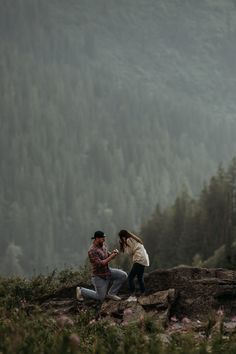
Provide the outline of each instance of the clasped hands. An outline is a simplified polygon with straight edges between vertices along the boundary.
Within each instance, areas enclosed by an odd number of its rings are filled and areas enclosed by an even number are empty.
[[[109,254],[113,257],[111,258],[115,258],[119,253],[118,249],[115,249]]]

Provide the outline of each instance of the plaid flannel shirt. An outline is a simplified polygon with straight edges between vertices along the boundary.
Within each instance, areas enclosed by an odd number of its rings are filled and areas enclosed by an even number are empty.
[[[107,247],[105,243],[104,243],[102,247],[95,246],[94,244],[91,245],[88,254],[92,267],[92,272],[93,276],[98,276],[102,278],[105,278],[111,274],[108,264],[104,265],[101,260],[105,260],[109,255]]]

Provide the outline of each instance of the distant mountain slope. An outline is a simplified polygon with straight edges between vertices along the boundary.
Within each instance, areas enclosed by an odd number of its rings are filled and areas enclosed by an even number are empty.
[[[81,262],[85,257],[91,234],[99,227],[114,235],[122,226],[137,230],[158,203],[163,206],[173,201],[184,184],[193,196],[198,193],[204,181],[216,171],[219,162],[228,163],[236,153],[236,129],[234,92],[236,87],[235,66],[235,47],[236,9],[232,1],[181,1],[103,0],[96,2],[90,0],[14,1],[2,0],[0,4],[1,55],[0,60],[0,109],[1,119],[0,142],[0,207],[1,255],[5,257],[12,245],[21,246],[23,256],[22,266],[25,270],[44,269],[46,265],[60,266],[65,263]],[[20,257],[13,253],[12,259]]]
[[[206,104],[210,103],[219,107],[223,105],[227,112],[232,113],[229,106],[234,105],[234,96],[233,92],[236,84],[235,69],[235,45],[236,23],[235,14],[236,10],[235,3],[230,0],[222,2],[218,1],[148,1],[144,4],[143,0],[113,1],[108,2],[104,0],[95,5],[93,1],[80,1],[76,10],[72,16],[69,6],[61,8],[56,1],[52,3],[50,15],[54,14],[53,23],[62,28],[66,23],[66,29],[71,36],[77,36],[77,30],[86,31],[85,39],[87,51],[91,58],[97,60],[104,60],[119,78],[124,82],[132,83],[134,79],[141,80],[157,93],[162,89],[178,91],[197,100],[202,99]],[[76,6],[76,2],[70,1],[71,6]]]

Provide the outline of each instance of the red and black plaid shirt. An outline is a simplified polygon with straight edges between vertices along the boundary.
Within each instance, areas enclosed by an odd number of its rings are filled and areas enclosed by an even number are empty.
[[[105,260],[109,255],[107,247],[105,243],[104,243],[102,247],[99,247],[93,244],[91,245],[89,250],[88,253],[89,258],[92,265],[92,273],[94,276],[98,276],[104,278],[105,278],[112,273],[110,271],[108,265],[109,264],[103,265],[102,260]]]

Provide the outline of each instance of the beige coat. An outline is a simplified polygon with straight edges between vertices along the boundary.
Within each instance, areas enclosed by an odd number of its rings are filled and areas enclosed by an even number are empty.
[[[132,258],[133,263],[138,263],[145,266],[149,266],[150,265],[149,261],[149,257],[143,245],[137,241],[131,238],[128,238],[127,241],[127,245],[128,246],[124,245],[124,249],[125,253],[126,253],[133,257]]]

